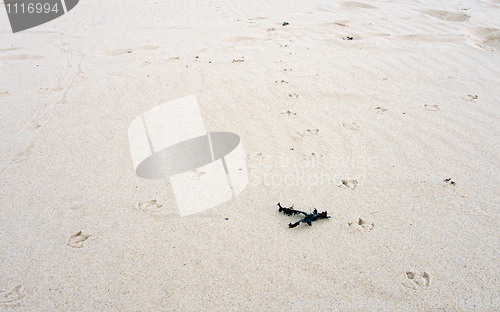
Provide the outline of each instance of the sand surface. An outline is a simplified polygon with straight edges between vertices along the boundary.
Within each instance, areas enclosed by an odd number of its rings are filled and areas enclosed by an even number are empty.
[[[316,311],[497,311],[500,306],[499,156],[500,148],[500,0],[443,1],[310,1],[148,0],[142,1],[84,0],[65,16],[13,35],[2,3],[0,18],[0,311]],[[202,213],[180,218],[169,181],[141,179],[134,174],[127,135],[128,124],[138,115],[162,103],[195,93],[207,130],[237,132],[245,148],[249,180],[247,188],[234,199]],[[327,210],[331,218],[289,230],[288,223],[298,219],[278,213],[277,202],[303,210]],[[135,205],[156,199],[156,204]]]

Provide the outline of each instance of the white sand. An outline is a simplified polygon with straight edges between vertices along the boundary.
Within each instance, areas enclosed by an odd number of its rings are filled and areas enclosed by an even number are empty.
[[[21,33],[11,34],[5,10],[0,9],[0,274],[0,311],[313,311],[394,310],[495,311],[499,309],[499,185],[500,1],[367,1],[359,2],[286,0],[262,1],[106,1],[86,0],[60,18]],[[208,131],[230,131],[240,135],[246,152],[250,183],[245,191],[231,201],[196,215],[179,218],[169,183],[135,177],[128,146],[127,127],[133,118],[158,104],[195,93]],[[289,229],[288,223],[297,219],[277,213],[277,201],[305,210],[326,210],[333,218]],[[134,209],[136,204],[154,199],[165,208]]]

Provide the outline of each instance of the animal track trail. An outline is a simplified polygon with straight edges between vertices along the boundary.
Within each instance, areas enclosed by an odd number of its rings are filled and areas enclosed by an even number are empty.
[[[358,220],[352,222],[348,222],[349,227],[353,228],[360,231],[367,232],[372,231],[375,226],[375,224],[373,223],[369,223],[361,218],[358,218]]]
[[[23,285],[17,285],[12,288],[6,291],[0,291],[0,305],[5,305],[14,304],[18,302],[23,299],[26,295],[24,292],[24,288]]]
[[[81,231],[79,231],[69,237],[66,243],[67,246],[74,248],[82,248],[83,246],[83,242],[87,240],[91,235],[89,234],[85,234]]]
[[[405,274],[406,279],[402,284],[404,287],[409,288],[414,290],[421,289],[425,289],[429,287],[430,285],[431,279],[430,274],[426,272],[418,273],[410,271],[406,271]]]
[[[164,208],[164,206],[159,204],[156,199],[154,199],[149,201],[137,203],[135,206],[136,210],[150,214],[159,214],[163,212]],[[194,178],[192,179],[200,178],[200,176],[198,173],[194,172],[192,177]]]

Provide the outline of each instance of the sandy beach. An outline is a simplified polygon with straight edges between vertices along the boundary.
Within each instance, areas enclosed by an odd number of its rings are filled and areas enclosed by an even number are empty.
[[[500,193],[499,186],[500,121],[500,0],[444,1],[355,1],[297,0],[252,1],[206,0],[82,1],[69,12],[45,24],[12,34],[4,3],[0,3],[0,311],[498,311],[500,307]],[[195,94],[206,130],[231,132],[240,136],[248,173],[248,186],[224,204],[181,218],[170,180],[137,177],[132,160],[128,132],[133,119],[160,104]],[[330,218],[291,228],[287,225],[301,219],[278,212],[278,203],[307,212],[327,211]]]

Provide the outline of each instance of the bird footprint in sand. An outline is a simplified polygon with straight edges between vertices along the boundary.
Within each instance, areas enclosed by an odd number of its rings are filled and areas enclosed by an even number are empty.
[[[406,274],[406,281],[402,283],[403,286],[412,289],[416,290],[419,288],[425,288],[429,287],[430,283],[430,274],[426,272],[421,273],[417,273],[410,271],[408,271],[404,274]]]
[[[17,285],[7,291],[0,291],[0,305],[3,304],[7,304],[14,303],[18,301],[19,301],[27,295],[23,293],[23,286],[21,285]]]
[[[342,126],[343,127],[350,130],[358,130],[359,128],[359,126],[354,122],[350,122],[352,123],[343,123],[341,124]]]
[[[158,213],[162,211],[163,210],[163,206],[158,203],[156,199],[154,199],[149,201],[138,203],[135,206],[136,210],[148,213]],[[199,172],[197,173],[193,173],[193,179],[195,176],[199,179],[202,174],[205,174],[203,173]]]
[[[302,157],[304,159],[323,158],[325,156],[322,154],[318,154],[314,152],[309,153],[311,154],[303,154]]]
[[[295,116],[298,114],[294,112],[293,112],[289,110],[285,112],[281,112],[280,114],[282,115],[289,116]]]
[[[292,139],[295,141],[302,141],[305,136],[308,135],[316,135],[319,131],[319,129],[307,129],[305,133],[303,133],[299,131],[297,131],[291,134]]]
[[[352,228],[354,228],[358,230],[368,232],[374,229],[374,223],[369,223],[364,220],[360,218],[357,218],[359,219],[353,222],[348,222],[348,225]]]
[[[379,107],[375,107],[374,110],[378,113],[383,113],[387,111],[389,109],[385,108],[378,106]]]
[[[477,100],[478,99],[478,95],[473,95],[470,94],[463,96],[463,99],[471,101]]]
[[[202,171],[199,169],[195,169],[187,172],[186,175],[187,179],[193,180],[195,181],[199,181],[204,174],[206,174],[206,172]]]
[[[252,162],[261,162],[266,160],[268,158],[261,152],[257,152],[259,153],[255,153],[252,155],[247,156],[247,159]]]
[[[343,182],[337,187],[341,187],[343,186],[352,190],[353,190],[357,187],[358,183],[359,182],[355,179],[347,180],[344,179],[340,182]]]
[[[438,105],[436,104],[425,104],[424,107],[428,110],[434,111],[438,111],[439,109]]]
[[[67,241],[66,245],[73,248],[82,248],[83,246],[83,242],[87,240],[91,235],[82,233],[82,231],[78,231],[78,232],[70,236]]]

